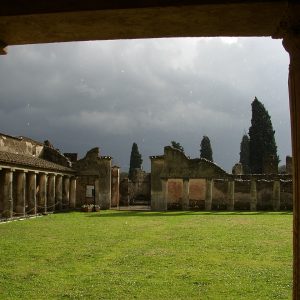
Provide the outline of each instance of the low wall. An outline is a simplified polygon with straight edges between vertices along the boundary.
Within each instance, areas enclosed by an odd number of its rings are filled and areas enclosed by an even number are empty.
[[[184,196],[183,185],[183,179],[167,179],[167,206],[168,210],[183,209],[183,202],[184,197],[188,197],[188,208],[194,210],[204,210],[208,207],[212,210],[235,210],[239,211],[262,210],[270,211],[275,210],[293,210],[293,187],[291,175],[240,175],[238,176],[230,176],[226,178],[222,178],[212,179],[212,192],[208,194],[207,179],[189,179],[188,195]],[[207,205],[208,200],[212,202]]]

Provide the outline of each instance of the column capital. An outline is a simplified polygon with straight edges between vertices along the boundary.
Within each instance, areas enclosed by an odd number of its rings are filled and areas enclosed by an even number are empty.
[[[300,27],[299,29],[296,33],[296,31],[289,31],[284,35],[282,43],[285,49],[289,54],[291,59],[291,63],[297,63],[297,65],[299,64],[300,56]]]
[[[291,59],[290,68],[300,68],[300,4],[290,3],[289,2],[285,17],[280,23],[276,37],[279,38],[283,38],[282,42],[285,49],[289,54]]]

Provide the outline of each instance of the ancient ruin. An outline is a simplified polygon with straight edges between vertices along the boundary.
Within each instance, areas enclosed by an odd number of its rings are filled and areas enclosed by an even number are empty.
[[[76,153],[63,154],[47,141],[41,143],[25,137],[16,137],[0,134],[0,214],[4,219],[80,208],[85,205],[95,205],[104,209],[117,208],[124,206],[145,205],[156,211],[179,210],[248,210],[252,211],[261,210],[292,210],[293,206],[292,197],[292,177],[290,173],[291,169],[291,158],[287,157],[287,166],[285,174],[277,174],[243,175],[241,166],[237,164],[233,169],[233,174],[228,173],[213,162],[200,158],[192,159],[188,157],[181,151],[169,146],[165,147],[163,155],[150,157],[151,163],[151,174],[139,169],[135,169],[131,180],[126,177],[120,178],[120,167],[111,165],[112,158],[108,156],[100,156],[100,151],[98,147],[92,149],[87,152],[84,158],[78,159]]]

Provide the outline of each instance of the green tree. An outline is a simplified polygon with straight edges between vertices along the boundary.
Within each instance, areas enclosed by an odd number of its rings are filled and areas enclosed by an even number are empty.
[[[142,162],[143,162],[141,154],[139,152],[138,147],[136,143],[133,143],[130,158],[130,165],[128,178],[131,179],[133,175],[134,169],[141,169]]]
[[[184,149],[179,142],[173,141],[171,141],[171,146],[176,149],[179,150],[184,153]]]
[[[250,161],[249,163],[250,155],[250,144],[249,146],[250,141],[248,135],[246,134],[244,134],[240,145],[240,161],[239,161],[242,165],[244,174],[249,174],[250,172],[250,167],[249,169]]]
[[[277,153],[277,148],[275,140],[275,132],[273,128],[270,116],[268,112],[265,108],[263,104],[255,97],[255,98],[251,105],[252,107],[252,114],[251,125],[249,129],[249,138],[250,136],[249,149],[250,151],[249,158],[251,173],[255,173],[260,174],[264,172],[264,167],[271,161],[278,166],[279,160]]]
[[[200,146],[200,158],[204,158],[208,160],[213,162],[213,155],[210,141],[209,137],[205,136],[203,136]]]

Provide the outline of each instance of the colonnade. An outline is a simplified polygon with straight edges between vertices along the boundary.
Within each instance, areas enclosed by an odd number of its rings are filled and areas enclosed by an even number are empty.
[[[72,175],[68,174],[47,172],[23,169],[1,168],[0,171],[0,212],[3,218],[7,218],[18,217],[30,215],[34,215],[38,213],[44,213],[75,208],[76,203],[76,177]]]
[[[227,182],[227,196],[226,194],[227,202],[227,210],[230,211],[234,210],[235,202],[235,180],[231,178]],[[213,194],[214,178],[206,178],[205,206],[205,210],[210,211],[212,208]],[[274,211],[280,211],[280,179],[273,180],[272,199],[272,206]],[[257,179],[253,178],[250,183],[250,188],[249,192],[250,196],[250,211],[257,211],[257,201],[258,197],[257,186]],[[189,202],[190,198],[189,191],[189,178],[183,178],[182,199],[182,210],[186,210],[189,209]],[[161,200],[162,202],[160,207],[164,210],[167,210],[168,206],[168,179],[163,178],[161,179],[162,191]]]

